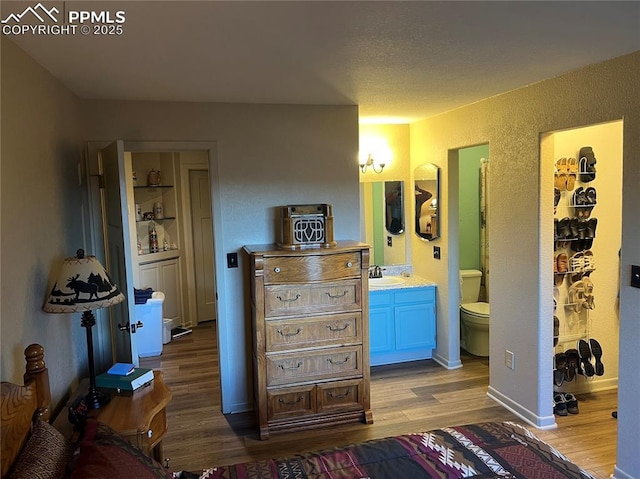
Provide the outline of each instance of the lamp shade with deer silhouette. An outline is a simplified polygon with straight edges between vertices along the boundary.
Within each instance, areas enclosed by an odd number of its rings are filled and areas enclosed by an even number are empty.
[[[86,328],[90,386],[86,399],[89,407],[96,409],[108,402],[108,396],[104,395],[96,388],[93,349],[92,328],[96,323],[95,317],[92,311],[98,309],[111,306],[121,302],[126,298],[113,282],[104,268],[95,256],[85,255],[84,250],[78,249],[76,256],[65,259],[62,268],[45,304],[43,310],[49,313],[71,313],[82,312],[81,326]]]

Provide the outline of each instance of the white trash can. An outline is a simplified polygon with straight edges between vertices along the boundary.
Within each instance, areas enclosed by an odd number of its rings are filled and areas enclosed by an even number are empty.
[[[171,333],[172,325],[172,319],[167,318],[163,318],[163,344],[167,344],[171,341],[172,337]]]
[[[160,292],[153,292],[151,298],[144,304],[139,304],[135,305],[135,324],[139,321],[143,323],[143,327],[136,329],[136,336],[138,348],[138,355],[141,357],[149,357],[161,355],[163,347],[163,304],[165,297],[164,293]]]

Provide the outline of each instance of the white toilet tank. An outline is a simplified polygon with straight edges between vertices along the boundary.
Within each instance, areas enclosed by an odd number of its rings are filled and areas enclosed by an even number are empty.
[[[479,297],[482,275],[482,271],[469,269],[470,270],[460,270],[461,282],[461,289],[462,297],[460,303],[462,304],[478,302]]]

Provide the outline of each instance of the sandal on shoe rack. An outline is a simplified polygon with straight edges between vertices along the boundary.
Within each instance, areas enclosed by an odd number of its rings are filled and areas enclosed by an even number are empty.
[[[576,158],[571,157],[566,160],[568,173],[566,179],[566,190],[571,191],[575,188],[575,184],[579,168],[578,161]]]
[[[556,173],[554,182],[554,186],[560,190],[567,190],[567,185],[569,169],[567,158],[563,157],[556,161]]]
[[[584,269],[584,252],[577,252],[573,254],[569,260],[569,271],[572,273],[582,273]]]
[[[584,292],[584,287],[582,281],[578,281],[570,285],[568,292],[568,300],[569,304],[573,305],[573,308],[576,313],[580,313],[583,307],[586,300]]]
[[[567,254],[563,252],[564,253],[559,253],[556,257],[556,264],[557,268],[556,271],[557,273],[562,274],[566,273],[569,271],[569,267],[568,256]]]
[[[583,256],[583,272],[586,273],[590,273],[594,271],[595,271],[595,262],[593,252],[590,250],[586,250],[588,251],[584,251]]]

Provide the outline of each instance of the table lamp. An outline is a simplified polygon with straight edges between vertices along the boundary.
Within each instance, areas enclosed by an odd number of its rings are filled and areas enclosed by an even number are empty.
[[[96,388],[93,348],[92,329],[96,322],[93,310],[114,305],[121,302],[125,299],[123,294],[113,282],[104,268],[95,256],[85,255],[84,250],[78,249],[76,256],[65,259],[62,268],[43,308],[46,313],[71,313],[82,312],[81,326],[86,328],[86,335],[88,351],[89,379],[89,391],[86,398],[88,408],[98,409],[109,401],[109,397]]]

